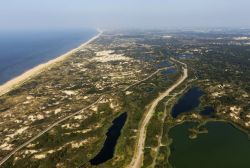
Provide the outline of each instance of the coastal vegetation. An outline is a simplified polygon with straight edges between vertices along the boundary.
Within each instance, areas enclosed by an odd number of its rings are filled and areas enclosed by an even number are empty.
[[[210,144],[205,148],[205,142],[212,142],[217,141],[216,149],[220,149],[220,164],[224,163],[226,159],[230,160],[231,165],[238,165],[239,161],[245,167],[249,167],[250,163],[243,156],[248,155],[247,151],[238,151],[239,157],[234,159],[226,154],[231,144],[230,138],[239,144],[233,148],[247,149],[250,143],[247,139],[250,130],[249,81],[249,56],[250,48],[247,44],[250,40],[234,40],[243,34],[224,34],[185,32],[150,31],[146,32],[131,31],[125,32],[117,33],[107,32],[91,43],[81,48],[66,59],[48,68],[0,97],[0,161],[10,154],[9,158],[2,163],[1,167],[76,167],[88,167],[115,168],[128,166],[134,158],[134,154],[137,150],[141,128],[145,128],[145,141],[142,152],[142,167],[183,167],[183,163],[195,167],[202,167],[200,162],[188,161],[202,157],[208,159],[214,152],[205,152],[199,156],[200,149],[204,149],[214,151],[214,145]],[[117,118],[126,111],[126,120],[119,132],[112,157],[97,164],[91,164],[91,160],[97,156],[103,148],[107,139],[107,134]],[[146,126],[142,127],[145,118],[153,102],[157,102],[155,109],[151,110],[152,114]],[[154,101],[177,82],[178,84],[169,94],[158,101]],[[185,69],[188,73],[186,79],[178,83],[184,75]],[[184,153],[186,159],[180,159],[180,153]],[[11,153],[23,144],[26,144],[14,153]],[[212,139],[216,135],[225,135],[216,139]],[[189,153],[183,149],[194,149]],[[184,140],[185,144],[180,144],[180,139]],[[219,145],[227,141],[227,146]],[[217,167],[211,162],[210,166]],[[36,138],[29,142],[34,136]]]

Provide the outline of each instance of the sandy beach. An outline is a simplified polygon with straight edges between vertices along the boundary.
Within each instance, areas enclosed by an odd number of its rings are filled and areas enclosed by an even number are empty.
[[[0,96],[1,96],[7,93],[13,89],[21,85],[26,81],[44,71],[55,64],[62,61],[67,58],[74,53],[78,51],[93,41],[100,37],[100,36],[103,32],[100,30],[98,30],[99,33],[95,36],[86,42],[82,44],[78,47],[74,49],[73,49],[66,53],[54,59],[42,64],[40,64],[35,67],[12,79],[8,81],[2,85],[0,85]]]

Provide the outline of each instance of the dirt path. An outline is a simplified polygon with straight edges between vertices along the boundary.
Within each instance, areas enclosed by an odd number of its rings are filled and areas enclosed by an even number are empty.
[[[95,102],[84,108],[63,118],[55,122],[39,133],[21,145],[19,146],[10,153],[5,157],[1,160],[0,161],[0,167],[3,164],[12,156],[17,152],[28,145],[29,144],[40,137],[44,134],[49,131],[56,126],[67,120],[72,117],[83,112],[88,109],[94,105],[96,105],[103,97],[104,96],[100,96]]]
[[[159,95],[150,105],[147,111],[146,110],[146,114],[143,119],[138,131],[138,137],[137,146],[135,151],[131,162],[129,166],[131,168],[141,168],[143,163],[144,148],[148,124],[153,115],[155,111],[155,109],[159,102],[165,98],[167,96],[176,88],[187,79],[188,75],[188,71],[187,66],[186,64],[172,58],[171,59],[172,61],[177,62],[183,65],[183,75],[169,88],[164,92],[159,94]]]

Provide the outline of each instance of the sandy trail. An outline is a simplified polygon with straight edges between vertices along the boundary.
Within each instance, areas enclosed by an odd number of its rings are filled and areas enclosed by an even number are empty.
[[[72,117],[81,113],[93,106],[97,104],[98,104],[98,103],[103,97],[104,96],[100,96],[95,102],[84,108],[63,118],[55,122],[39,133],[21,145],[16,148],[10,153],[1,160],[0,161],[0,167],[3,164],[12,156],[17,152],[28,145],[29,144],[37,139],[43,135],[47,132],[54,128],[56,126],[67,120]]]
[[[42,72],[55,64],[64,60],[74,53],[82,49],[87,45],[95,40],[100,37],[103,32],[99,30],[98,31],[99,33],[95,36],[89,40],[78,47],[54,59],[42,64],[38,65],[35,67],[25,72],[19,76],[12,79],[8,81],[2,85],[0,85],[0,96],[1,96],[7,93],[13,89],[21,85],[26,81]]]
[[[169,88],[164,92],[159,95],[150,105],[144,116],[144,117],[138,131],[138,139],[136,149],[133,156],[132,160],[129,166],[131,168],[141,168],[143,163],[143,159],[145,142],[146,137],[147,129],[148,124],[154,113],[157,105],[162,100],[167,96],[176,88],[187,79],[188,75],[188,71],[187,66],[186,64],[172,58],[171,59],[172,61],[177,62],[183,65],[183,75]]]
[[[95,36],[80,46],[66,53],[61,56],[46,63],[45,64],[41,64],[28,71],[21,75],[16,78],[15,78],[0,86],[0,96],[10,91],[14,88],[19,86],[27,80],[42,72],[48,68],[49,66],[53,66],[54,64],[62,61],[74,53],[78,51],[101,36],[101,34],[104,32],[100,31],[99,31],[98,35]],[[101,96],[98,100],[83,109],[63,118],[55,122],[44,130],[27,141],[15,149],[0,161],[0,166],[4,163],[12,156],[18,151],[26,146],[50,130],[64,121],[86,110],[96,104],[101,100],[103,96]]]

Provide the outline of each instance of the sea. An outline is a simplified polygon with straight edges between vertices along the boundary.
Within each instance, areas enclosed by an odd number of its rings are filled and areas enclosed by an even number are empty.
[[[77,47],[83,43],[86,42],[93,37],[99,33],[93,29],[82,29],[80,30],[62,30],[24,31],[0,31],[0,85],[3,84],[11,79],[16,77],[20,75],[26,71],[38,65],[49,61]]]

